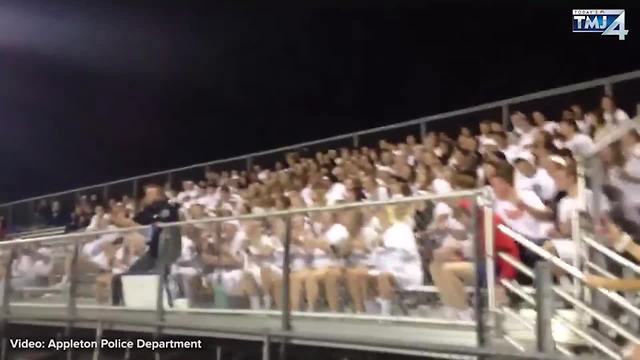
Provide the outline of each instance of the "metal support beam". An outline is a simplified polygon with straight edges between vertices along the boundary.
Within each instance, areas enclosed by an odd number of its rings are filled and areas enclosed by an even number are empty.
[[[263,342],[262,353],[262,360],[270,360],[270,344],[271,340],[269,335],[266,335],[264,338]]]
[[[2,315],[1,332],[2,340],[0,352],[0,360],[7,360],[8,358],[7,350],[8,342],[7,332],[8,322],[7,318],[10,313],[10,305],[12,269],[12,264],[17,255],[15,247],[11,247],[9,254],[9,257],[5,266],[5,274],[1,290],[3,295],[2,302]]]
[[[133,181],[132,198],[135,202],[136,201],[138,200],[139,184],[139,179],[135,179]]]
[[[473,241],[474,249],[474,262],[476,265],[476,271],[474,285],[475,302],[474,303],[474,310],[476,321],[476,327],[477,347],[484,347],[486,343],[484,317],[484,298],[482,288],[482,284],[484,275],[482,270],[486,267],[481,265],[485,263],[483,248],[478,241]],[[473,203],[471,210],[471,224],[470,228],[473,229],[477,229],[479,207],[477,203],[477,198],[473,197],[471,199]],[[479,239],[481,235],[475,230],[474,231],[474,238]]]
[[[420,123],[420,136],[421,138],[425,136],[427,131],[427,126],[425,121],[421,122]]]
[[[507,131],[509,127],[509,106],[508,104],[504,104],[501,106],[502,116],[502,125],[504,130]]]
[[[222,360],[222,346],[218,345],[217,347],[216,345],[216,360]]]
[[[604,85],[604,94],[608,96],[613,96],[613,86],[612,82],[606,82]]]
[[[282,322],[281,329],[286,332],[291,330],[291,314],[289,292],[290,294],[290,268],[291,258],[290,254],[291,232],[291,216],[287,215],[285,218],[285,234],[284,249],[282,291],[282,297],[281,301],[282,305]],[[287,339],[282,337],[279,350],[279,360],[287,360]]]
[[[352,137],[352,140],[353,148],[357,148],[359,145],[359,135],[358,133],[354,133]]]
[[[555,349],[555,345],[552,332],[553,304],[553,292],[552,287],[553,285],[551,271],[551,264],[546,261],[540,261],[536,264],[535,271],[536,297],[536,309],[537,313],[536,326],[536,332],[537,350],[542,353],[552,353]]]
[[[252,170],[253,166],[253,158],[252,156],[248,156],[246,160],[246,171],[249,172]]]
[[[104,185],[103,188],[103,195],[102,193],[103,200],[103,204],[108,204],[109,198],[109,185]]]
[[[67,312],[70,319],[76,318],[77,312],[76,300],[77,280],[77,267],[80,245],[80,239],[77,239],[73,247],[70,268],[68,276],[69,285],[66,293],[67,301]],[[68,320],[65,329],[65,340],[71,339],[73,327],[73,320]],[[73,350],[71,346],[66,353],[67,360],[73,360]]]
[[[103,334],[103,325],[102,321],[97,322],[96,335],[96,343],[100,345],[101,341]],[[100,346],[96,346],[94,350],[92,359],[95,360],[99,360],[100,356]]]
[[[282,291],[281,297],[282,309],[282,323],[281,328],[283,331],[287,331],[291,330],[291,323],[290,319],[291,313],[289,296],[290,290],[290,264],[291,220],[291,216],[285,216],[285,230],[284,249]]]

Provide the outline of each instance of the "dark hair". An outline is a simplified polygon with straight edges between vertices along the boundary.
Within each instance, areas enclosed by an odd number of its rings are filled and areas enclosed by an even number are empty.
[[[509,164],[505,162],[503,163],[498,163],[496,167],[496,174],[495,176],[502,179],[506,182],[512,185],[513,185],[514,181],[514,172],[513,167]]]
[[[578,126],[575,120],[573,119],[565,119],[567,118],[560,120],[560,123],[564,123],[568,125],[573,128],[576,132],[579,130]]]

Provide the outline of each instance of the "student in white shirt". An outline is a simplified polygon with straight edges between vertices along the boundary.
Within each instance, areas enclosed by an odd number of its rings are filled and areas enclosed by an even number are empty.
[[[553,121],[549,121],[543,113],[539,111],[534,111],[532,114],[532,118],[537,127],[541,130],[550,134],[554,134],[558,127],[558,123]]]
[[[322,284],[324,286],[326,298],[330,311],[337,312],[339,304],[338,285],[341,280],[344,267],[344,263],[343,256],[345,255],[350,235],[348,229],[344,224],[347,223],[347,216],[345,212],[335,213],[324,212],[315,214],[316,223],[312,224],[315,228],[315,238],[307,240],[306,244],[312,252],[311,266],[313,270],[306,279],[305,287],[306,291],[308,310],[312,312],[316,310],[319,293],[319,286]]]
[[[405,289],[415,286],[422,285],[424,276],[421,256],[418,251],[417,242],[412,227],[408,224],[407,219],[413,216],[413,208],[408,205],[396,205],[387,207],[386,216],[382,216],[381,223],[384,229],[382,236],[382,246],[376,249],[375,260],[375,266],[379,274],[377,278],[377,287],[381,308],[381,314],[386,315],[391,315],[391,302],[395,294],[395,288]]]
[[[609,124],[619,125],[625,122],[630,120],[628,114],[623,110],[617,107],[612,97],[606,95],[601,98],[601,106],[603,113],[603,119]]]
[[[515,174],[514,183],[515,188],[519,190],[530,190],[534,192],[544,201],[549,201],[553,200],[557,193],[555,181],[553,179],[545,169],[537,167],[534,155],[528,151],[522,151],[515,159],[514,165],[517,170]]]
[[[495,175],[489,180],[495,196],[494,208],[498,216],[503,219],[504,224],[532,241],[542,245],[547,236],[547,232],[552,225],[550,221],[553,216],[552,212],[533,191],[516,189],[513,185],[514,181],[514,171],[512,167],[506,163],[502,163],[497,166]]]
[[[246,269],[252,274],[256,282],[263,290],[263,304],[265,309],[270,309],[274,298],[277,309],[281,309],[282,301],[281,293],[282,291],[282,262],[283,256],[277,256],[283,254],[283,246],[280,240],[277,236],[266,234],[263,230],[262,222],[258,220],[250,220],[245,223],[246,234],[248,240]]]
[[[249,298],[251,309],[260,309],[260,299],[255,281],[252,275],[248,272],[244,270],[245,258],[245,252],[247,248],[247,240],[246,235],[237,221],[228,221],[222,224],[222,233],[220,237],[216,242],[218,250],[218,254],[209,265],[215,266],[215,270],[207,276],[211,285],[215,287],[219,286],[228,294],[234,296],[245,296]]]
[[[521,150],[518,146],[509,143],[507,134],[504,132],[494,132],[492,134],[493,138],[498,145],[498,150],[503,153],[507,161],[511,163],[517,155]]]
[[[559,133],[564,136],[565,140],[560,143],[561,147],[571,150],[574,156],[579,157],[584,157],[592,153],[595,149],[595,145],[592,139],[587,135],[580,133],[577,125],[574,120],[564,119],[560,122]]]
[[[346,219],[350,236],[348,248],[347,266],[345,276],[347,288],[351,296],[353,306],[356,313],[362,313],[366,310],[368,301],[370,272],[374,264],[373,251],[381,239],[381,227],[373,209],[360,208],[352,210],[345,214]]]
[[[531,121],[526,115],[521,112],[516,112],[511,116],[511,120],[514,127],[514,132],[519,133],[519,137],[517,145],[522,149],[527,148],[533,145],[535,138],[538,129],[532,125]]]
[[[12,264],[11,275],[11,286],[16,289],[35,286],[46,286],[49,282],[49,277],[53,270],[52,249],[48,247],[35,247],[31,245],[25,245],[18,248],[17,255]]]
[[[97,205],[94,210],[95,214],[91,217],[91,221],[87,227],[86,231],[98,231],[106,229],[109,224],[109,214],[106,214],[102,205]]]
[[[385,201],[389,199],[389,194],[387,188],[383,186],[379,185],[374,176],[366,176],[363,181],[363,192],[366,200],[371,201]]]
[[[575,212],[581,210],[580,199],[578,199],[578,194],[577,173],[575,165],[571,165],[557,172],[557,179],[558,187],[567,193],[558,203],[557,212],[557,230],[554,234],[559,238],[548,241],[544,245],[545,249],[556,254],[566,262],[573,263],[576,252],[576,245],[572,238],[572,219]],[[584,203],[585,209],[591,213],[593,208],[594,196],[593,192],[588,189],[584,189]],[[609,206],[605,197],[601,196],[600,202],[601,210],[604,212],[608,211]],[[593,219],[595,222],[599,219]]]

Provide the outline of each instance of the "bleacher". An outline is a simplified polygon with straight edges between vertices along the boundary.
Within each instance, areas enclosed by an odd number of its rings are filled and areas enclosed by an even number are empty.
[[[129,331],[133,329],[170,334],[194,334],[264,341],[267,348],[273,339],[386,351],[473,356],[495,355],[552,359],[559,354],[619,358],[628,344],[640,344],[637,334],[640,311],[630,298],[605,289],[589,290],[582,284],[586,267],[610,278],[617,277],[608,270],[611,261],[637,272],[635,263],[614,257],[608,247],[593,239],[598,238],[578,216],[571,217],[571,237],[586,249],[592,249],[604,257],[569,263],[504,225],[493,228],[493,198],[476,178],[449,177],[447,167],[463,173],[468,154],[462,141],[440,139],[441,143],[456,144],[459,152],[446,159],[441,174],[433,174],[433,181],[422,185],[418,180],[418,154],[408,150],[419,135],[425,146],[436,120],[459,120],[461,124],[498,109],[502,127],[509,128],[509,108],[522,111],[544,99],[554,102],[568,94],[573,105],[575,91],[611,91],[615,84],[640,78],[639,71],[428,117],[388,127],[187,167],[0,205],[10,230],[26,230],[10,234],[13,240],[0,243],[4,270],[3,293],[3,319],[6,324],[23,323],[92,328]],[[289,307],[293,255],[285,250],[281,278],[282,310],[264,305],[262,309],[248,308],[246,294],[232,294],[205,285],[191,298],[183,288],[170,290],[171,282],[151,273],[145,280],[123,277],[125,306],[114,304],[97,293],[106,285],[102,280],[110,268],[85,267],[85,245],[107,238],[121,241],[112,250],[139,256],[132,244],[142,236],[148,236],[148,226],[116,229],[106,226],[83,231],[93,213],[81,213],[92,197],[112,211],[109,216],[133,216],[139,209],[143,186],[151,181],[166,186],[166,195],[183,209],[180,222],[158,225],[167,228],[195,228],[210,235],[213,243],[224,237],[224,227],[236,221],[244,231],[257,219],[286,250],[292,248],[292,222],[301,216],[312,220],[327,213],[340,214],[350,211],[379,217],[405,207],[417,213],[411,216],[426,280],[419,284],[396,287],[390,316],[378,310],[357,313],[356,300],[345,282],[339,282],[339,312],[332,312],[327,286],[320,290],[318,307],[313,312]],[[463,289],[474,314],[472,319],[448,317],[428,268],[438,257],[432,252],[450,238],[440,238],[436,228],[417,229],[421,221],[437,225],[436,206],[447,203],[449,220],[466,221],[472,247],[460,252],[475,265],[475,279]],[[364,149],[406,158],[404,163],[363,161],[375,166],[373,172],[388,194],[380,199],[369,190],[357,194],[339,172],[319,173],[317,183],[296,187],[292,180],[278,183],[280,174],[295,180],[316,154],[309,149],[327,144],[319,155],[346,172],[355,165],[357,156],[368,156]],[[60,201],[67,210],[74,206],[86,221],[70,232],[70,227],[50,228],[36,216],[36,205],[41,200]],[[26,285],[19,282],[13,264],[20,255],[30,256],[45,247],[53,263],[47,280],[27,278]],[[504,233],[521,247],[543,259],[535,269],[520,260],[494,249],[495,231]],[[635,119],[617,126],[598,141],[587,158],[598,158],[601,152],[639,126]],[[581,177],[583,188],[586,181],[594,192],[603,192],[596,166],[577,157]],[[539,278],[531,284],[495,276],[497,259],[513,266],[525,278]],[[368,135],[401,130],[403,141],[373,145],[364,143]],[[555,285],[550,263],[575,279],[571,290]],[[261,159],[285,152],[288,170]],[[332,199],[332,184],[347,184],[348,190]],[[510,295],[506,303],[497,298],[496,287],[504,288]],[[230,197],[220,201],[222,188],[231,188]],[[346,140],[351,144],[333,149],[329,144]],[[599,219],[600,214],[586,211],[586,219]],[[208,207],[208,194],[218,199],[214,206]],[[613,318],[610,302],[622,316]],[[475,204],[469,210],[459,199]],[[302,194],[305,187],[311,188],[309,198]],[[257,179],[255,188],[249,186],[253,175]],[[262,197],[257,194],[266,189],[272,193]],[[374,278],[384,270],[369,271]],[[403,176],[407,166],[411,176]],[[242,269],[250,272],[246,261]],[[327,199],[318,201],[318,193]],[[636,109],[623,104],[627,111]],[[478,231],[478,221],[485,225]]]

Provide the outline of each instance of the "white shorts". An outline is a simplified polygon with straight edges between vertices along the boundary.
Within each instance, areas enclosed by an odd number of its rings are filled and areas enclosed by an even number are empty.
[[[242,292],[241,285],[242,280],[245,274],[245,270],[237,269],[235,270],[216,270],[212,273],[206,276],[207,278],[213,286],[222,286],[225,292],[232,295],[241,295]]]

